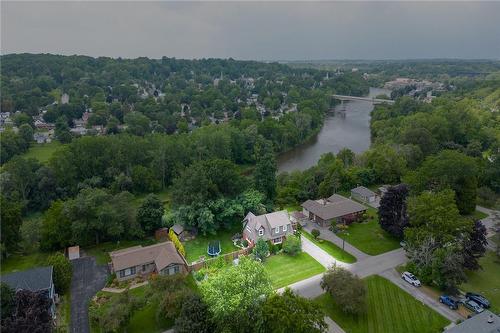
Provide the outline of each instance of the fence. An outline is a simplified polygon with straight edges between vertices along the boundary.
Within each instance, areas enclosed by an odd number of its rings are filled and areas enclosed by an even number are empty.
[[[197,271],[208,266],[216,260],[221,257],[223,257],[226,262],[231,262],[235,259],[242,255],[247,255],[252,252],[251,251],[252,247],[247,247],[249,248],[242,249],[213,258],[197,262],[191,263],[193,264],[188,265],[188,272]]]

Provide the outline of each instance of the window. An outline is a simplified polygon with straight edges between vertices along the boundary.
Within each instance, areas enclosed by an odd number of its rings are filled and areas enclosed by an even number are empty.
[[[179,266],[175,266],[174,269],[174,273],[179,273],[180,269]]]
[[[142,265],[142,272],[145,272],[146,270],[147,265]]]
[[[283,232],[286,232],[287,230],[287,225],[284,225],[283,228]]]
[[[278,237],[274,239],[273,238],[273,242],[274,244],[278,244],[282,243],[282,237]]]
[[[120,270],[119,273],[119,274],[121,278],[125,277],[125,271],[124,270]]]
[[[130,267],[132,268],[128,268],[120,271],[120,277],[123,277],[133,275],[136,273],[136,268],[134,267]]]
[[[261,229],[259,229],[259,236],[263,236],[264,235],[264,231],[261,227]]]
[[[278,234],[279,232],[279,227],[275,228],[275,233]]]

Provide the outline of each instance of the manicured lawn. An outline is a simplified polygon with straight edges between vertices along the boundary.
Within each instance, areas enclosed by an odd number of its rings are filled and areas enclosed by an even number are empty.
[[[107,242],[88,248],[83,249],[87,254],[96,258],[97,264],[105,264],[110,262],[109,252],[116,250],[134,246],[138,245],[147,246],[157,242],[152,238],[149,239],[139,240],[124,241],[114,242]]]
[[[71,312],[70,291],[65,294],[60,296],[60,304],[57,305],[57,318],[56,322],[57,332],[70,332],[70,320]]]
[[[354,223],[350,225],[347,231],[336,234],[355,247],[369,255],[376,255],[396,249],[400,247],[399,240],[393,237],[383,230],[381,228],[378,221],[377,211],[373,208],[368,208],[367,213],[369,217],[368,222],[362,223]]]
[[[264,262],[264,267],[271,279],[273,286],[277,289],[321,273],[325,271],[325,268],[318,262],[305,252],[303,252],[294,256],[283,254],[274,255],[267,258]]]
[[[333,243],[327,240],[318,241],[314,239],[314,237],[304,230],[302,230],[301,233],[302,236],[305,237],[336,259],[343,262],[348,263],[353,263],[357,261],[356,258]]]
[[[63,146],[62,144],[56,141],[52,141],[54,142],[43,144],[39,144],[33,143],[29,150],[22,157],[29,158],[34,158],[43,163],[47,162],[53,154],[57,149]]]
[[[365,313],[357,316],[348,315],[342,312],[342,311],[329,294],[324,294],[315,300],[324,310],[327,315],[344,329],[347,333],[398,333],[402,332],[409,333],[435,333],[442,332],[443,328],[449,324],[449,321],[396,286],[389,281],[379,276],[372,276],[365,279],[367,287],[367,308]]]
[[[48,256],[52,253],[39,252],[34,253],[26,255],[12,255],[7,258],[1,261],[1,273],[7,273],[26,270],[35,267],[44,265]]]
[[[486,255],[480,259],[480,265],[482,266],[483,270],[467,273],[468,281],[459,288],[465,292],[469,291],[482,294],[490,300],[492,307],[492,311],[496,313],[500,313],[500,264],[496,257],[495,253],[492,251],[487,251]]]
[[[237,233],[241,233],[241,229],[239,225],[234,227],[230,230],[219,230],[216,235],[199,235],[193,240],[187,241],[183,243],[186,253],[186,259],[188,263],[198,260],[200,256],[204,256],[208,260],[207,247],[210,241],[220,241],[221,247],[221,254],[229,253],[238,250],[238,247],[234,246],[234,245],[231,239],[233,235]]]

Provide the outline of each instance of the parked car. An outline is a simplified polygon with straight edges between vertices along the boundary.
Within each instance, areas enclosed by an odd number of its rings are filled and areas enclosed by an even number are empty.
[[[468,299],[467,298],[464,302],[463,300],[463,305],[470,310],[475,313],[480,313],[484,311],[484,310],[479,304],[472,300]]]
[[[402,279],[414,286],[416,287],[420,287],[421,286],[421,282],[411,273],[406,271],[402,273]]]
[[[484,308],[490,308],[490,302],[483,296],[479,294],[470,292],[467,292],[466,294],[466,298],[472,300]]]
[[[459,302],[460,301],[452,296],[447,295],[443,295],[439,297],[439,302],[448,306],[449,306],[449,308],[453,310],[457,310],[458,308]]]

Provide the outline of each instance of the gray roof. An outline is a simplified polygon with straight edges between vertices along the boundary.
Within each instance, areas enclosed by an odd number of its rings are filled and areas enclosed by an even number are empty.
[[[293,232],[287,210],[280,211],[262,215],[256,216],[250,212],[248,213],[243,221],[244,226],[243,233],[250,239],[255,241],[260,237],[267,240],[294,233]],[[258,233],[259,228],[264,230],[264,233],[261,237]],[[271,232],[271,229],[275,229],[278,228],[278,233],[274,232]],[[283,231],[283,226],[287,226],[286,231]]]
[[[39,267],[31,269],[25,271],[21,271],[3,275],[1,277],[1,281],[5,283],[15,290],[24,290],[37,291],[50,289],[52,286],[53,277],[52,276],[53,266],[48,266],[46,267]]]
[[[170,228],[178,235],[184,231],[184,227],[182,225],[178,224],[175,224]]]
[[[376,193],[367,188],[363,186],[359,186],[351,190],[351,193],[355,193],[364,197],[369,197],[376,196]]]
[[[500,333],[500,317],[493,313],[488,310],[485,310],[479,314],[475,315],[459,324],[445,331],[445,333]],[[491,318],[492,322],[488,322]]]
[[[354,213],[365,211],[367,208],[363,205],[354,201],[337,194],[335,194],[330,197],[326,199],[321,199],[316,201],[308,200],[301,205],[305,209],[324,220],[329,220]]]

